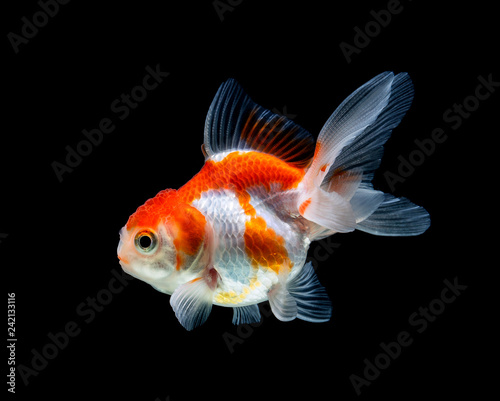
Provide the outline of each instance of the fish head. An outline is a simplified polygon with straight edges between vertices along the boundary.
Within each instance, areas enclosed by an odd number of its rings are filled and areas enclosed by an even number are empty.
[[[170,189],[161,192],[141,206],[137,210],[129,219],[127,223],[120,231],[120,240],[117,251],[120,264],[124,271],[137,278],[148,283],[160,291],[170,294],[181,284],[193,278],[207,263],[208,252],[203,252],[207,249],[206,220],[202,213],[192,206],[180,201],[176,191]]]

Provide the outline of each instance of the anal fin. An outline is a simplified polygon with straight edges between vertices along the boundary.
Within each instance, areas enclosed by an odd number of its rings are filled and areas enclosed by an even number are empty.
[[[313,269],[311,262],[308,262],[302,269],[291,281],[287,283],[288,291],[295,300],[297,307],[297,317],[302,320],[313,322],[325,322],[330,320],[332,307],[327,293],[325,289],[320,283]]]
[[[233,307],[233,318],[232,323],[236,325],[244,324],[257,323],[261,321],[261,315],[257,304],[253,304],[255,305],[251,305],[239,307]]]

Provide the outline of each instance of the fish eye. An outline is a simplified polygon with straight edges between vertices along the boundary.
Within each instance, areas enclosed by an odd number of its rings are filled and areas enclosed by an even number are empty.
[[[144,254],[149,254],[153,252],[157,247],[158,242],[156,234],[150,230],[141,230],[135,237],[135,241],[134,241],[136,249],[140,252]]]

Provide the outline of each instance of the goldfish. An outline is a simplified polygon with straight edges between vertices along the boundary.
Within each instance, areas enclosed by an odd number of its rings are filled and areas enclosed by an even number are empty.
[[[214,305],[233,308],[232,324],[258,323],[261,319],[258,304],[267,300],[275,317],[286,322],[296,318],[310,322],[325,322],[331,319],[332,305],[325,287],[319,281],[311,263],[305,263],[310,243],[335,234],[358,230],[380,236],[412,236],[422,234],[430,225],[430,217],[426,210],[408,200],[374,189],[372,180],[381,160],[384,145],[411,105],[413,94],[412,81],[407,73],[384,72],[362,85],[343,101],[325,123],[316,140],[309,132],[285,116],[276,114],[253,102],[234,79],[227,80],[219,88],[206,116],[202,149],[206,161],[200,171],[180,189],[165,189],[139,207],[120,231],[120,239],[117,251],[120,264],[124,271],[170,296],[170,304],[180,324],[189,331],[206,322]]]

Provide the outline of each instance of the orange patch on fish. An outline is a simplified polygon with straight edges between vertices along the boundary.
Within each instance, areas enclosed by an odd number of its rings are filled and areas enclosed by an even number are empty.
[[[237,194],[239,203],[243,210],[245,214],[254,217],[256,216],[256,211],[254,207],[250,204],[251,198],[250,194],[248,192],[244,191],[239,191]]]
[[[277,235],[273,229],[268,227],[266,221],[261,217],[256,217],[246,222],[244,237],[246,254],[252,262],[253,267],[261,266],[269,268],[278,273],[281,267],[285,266],[292,267],[285,244],[285,239],[281,236]]]
[[[299,207],[299,213],[303,216],[307,208],[310,204],[312,200],[312,198],[309,198],[304,201],[303,201]]]
[[[195,255],[199,250],[203,242],[205,235],[206,220],[203,214],[193,207],[185,204],[177,207],[172,215],[172,229],[174,233],[174,245],[177,251],[176,262],[176,268],[179,270],[183,262],[183,254],[191,256]]]
[[[150,199],[143,205],[138,208],[135,213],[130,216],[126,226],[128,230],[136,226],[152,227],[156,227],[160,219],[172,213],[179,204],[179,199],[177,191],[173,189],[168,189],[159,192],[155,197]]]
[[[240,194],[250,187],[262,186],[269,191],[271,183],[280,183],[283,190],[296,188],[302,179],[305,173],[304,169],[294,167],[271,155],[253,151],[241,152],[236,151],[229,154],[222,160],[217,162],[209,160],[205,164],[201,171],[182,187],[178,191],[181,200],[189,204],[193,201],[200,198],[201,194],[209,190],[226,189],[233,190]],[[244,197],[239,203],[247,204]]]
[[[313,159],[316,158],[316,157],[320,150],[322,146],[320,141],[317,141],[316,145]]]

